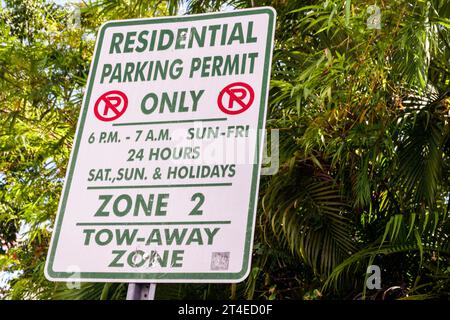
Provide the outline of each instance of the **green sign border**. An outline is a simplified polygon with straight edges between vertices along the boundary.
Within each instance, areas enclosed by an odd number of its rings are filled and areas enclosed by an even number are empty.
[[[276,13],[274,9],[270,7],[259,8],[220,13],[173,17],[116,21],[111,21],[104,24],[100,28],[89,78],[89,85],[85,96],[84,105],[79,122],[75,145],[70,161],[69,170],[66,179],[66,184],[51,243],[45,269],[46,277],[50,280],[60,281],[65,280],[99,281],[112,280],[119,282],[123,280],[138,280],[137,282],[161,280],[168,282],[176,282],[171,280],[192,280],[192,282],[238,282],[243,280],[248,276],[256,210],[255,209],[255,201],[257,197],[257,189],[260,165],[260,139],[259,135],[262,131],[265,118],[267,92],[269,85],[270,66],[273,43],[274,26]],[[108,28],[122,26],[132,26],[137,25],[193,21],[252,15],[256,14],[268,14],[269,18],[263,75],[258,125],[255,161],[253,168],[245,244],[243,264],[241,271],[234,273],[172,273],[140,273],[118,272],[81,272],[77,274],[70,272],[59,272],[53,270],[55,254],[70,188],[73,174],[90,100],[105,31]]]

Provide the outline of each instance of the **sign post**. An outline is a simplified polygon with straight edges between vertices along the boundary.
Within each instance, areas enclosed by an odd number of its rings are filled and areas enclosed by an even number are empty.
[[[52,281],[131,282],[128,298],[132,299],[142,294],[153,297],[156,282],[239,282],[247,277],[250,267],[270,75],[275,19],[275,10],[264,7],[229,12],[163,18],[111,21],[103,25],[99,32],[75,139],[45,269],[46,277]]]
[[[126,300],[154,300],[156,289],[156,284],[154,283],[145,284],[143,283],[130,283],[128,286]]]

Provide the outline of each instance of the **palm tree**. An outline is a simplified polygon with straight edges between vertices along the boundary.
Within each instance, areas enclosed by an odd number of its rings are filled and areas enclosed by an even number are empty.
[[[324,290],[334,287],[337,291],[358,292],[365,289],[364,276],[367,265],[379,263],[387,274],[396,274],[391,278],[385,277],[386,286],[401,284],[413,293],[420,285],[420,276],[426,267],[424,261],[433,266],[431,277],[446,271],[442,266],[448,263],[449,129],[448,68],[442,68],[449,56],[448,48],[450,5],[441,1],[401,1],[380,6],[381,30],[370,28],[366,2],[356,1],[328,1],[324,4],[289,7],[289,13],[279,17],[278,23],[283,29],[275,49],[275,60],[272,82],[271,117],[276,125],[287,128],[289,147],[282,171],[267,183],[262,202],[263,214],[270,223],[271,231],[319,275],[326,278]],[[407,277],[410,268],[399,270],[411,261],[419,266]],[[448,278],[438,291],[448,292]]]

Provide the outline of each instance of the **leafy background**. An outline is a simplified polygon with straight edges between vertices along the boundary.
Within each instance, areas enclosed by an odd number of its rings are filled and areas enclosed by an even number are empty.
[[[0,242],[0,297],[7,299],[125,299],[126,284],[84,283],[80,286],[48,282],[44,277],[43,268],[74,135],[97,30],[106,20],[210,12],[268,5],[277,9],[277,21],[267,127],[280,130],[280,167],[276,176],[262,176],[251,274],[247,280],[239,284],[158,284],[156,299],[448,299],[450,292],[450,219],[449,215],[450,115],[450,2],[442,0],[420,1],[353,1],[349,0],[305,1],[282,0],[266,1],[208,1],[204,0],[176,1],[111,0],[74,2],[71,8],[68,3],[34,0],[4,0],[0,12]],[[379,264],[382,274],[382,289],[369,291],[365,285],[367,265]],[[379,7],[381,21],[373,20],[376,10],[371,5]],[[74,8],[79,8],[79,20],[74,13]]]

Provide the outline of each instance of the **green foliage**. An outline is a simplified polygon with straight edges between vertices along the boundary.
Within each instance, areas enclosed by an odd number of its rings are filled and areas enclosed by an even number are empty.
[[[285,159],[279,174],[268,183],[263,199],[270,196],[271,206],[264,206],[264,213],[271,223],[273,231],[292,249],[300,250],[300,256],[317,274],[328,275],[322,290],[330,295],[355,297],[357,290],[364,291],[366,266],[373,263],[382,266],[384,286],[402,285],[410,292],[423,280],[417,278],[424,270],[428,252],[439,253],[440,267],[449,264],[446,239],[448,230],[443,227],[431,237],[427,228],[411,228],[417,223],[429,220],[432,214],[445,221],[448,211],[449,181],[448,168],[449,114],[448,75],[447,70],[435,67],[448,59],[448,28],[440,22],[448,20],[450,7],[446,3],[437,1],[403,1],[380,5],[382,17],[381,29],[369,29],[366,24],[368,17],[365,2],[347,1],[345,8],[340,1],[328,1],[324,4],[300,5],[278,20],[278,24],[283,26],[283,33],[277,39],[271,91],[271,118],[282,118],[277,122],[292,135],[291,143],[297,145]],[[337,193],[344,204],[335,203],[331,206],[341,220],[329,220],[331,227],[339,222],[345,227],[334,233],[336,246],[332,246],[319,239],[326,239],[327,228],[320,230],[318,238],[311,230],[306,234],[313,240],[309,252],[302,252],[300,239],[307,236],[300,231],[310,227],[310,220],[302,218],[308,214],[318,219],[327,214],[316,209],[323,206],[324,197],[310,197],[314,201],[307,201],[308,181],[320,180],[324,175],[334,182],[331,184],[342,191]],[[414,217],[406,233],[403,217]],[[330,268],[316,268],[325,261],[333,261]],[[343,255],[337,259],[338,247]],[[448,290],[448,281],[442,290]],[[406,261],[415,268],[405,266]]]
[[[262,199],[265,221],[260,224],[272,227],[263,231],[272,233],[281,243],[299,256],[319,274],[325,274],[329,272],[339,263],[356,250],[353,240],[349,235],[352,231],[352,221],[345,216],[346,206],[340,194],[340,190],[331,177],[314,167],[314,162],[306,160],[297,154],[282,167],[279,174],[273,178]]]
[[[441,0],[413,1],[404,0],[370,3],[363,1],[329,1],[245,0],[214,1],[192,0],[187,3],[187,13],[201,13],[233,8],[269,5],[277,10],[277,20],[267,126],[280,131],[280,170],[274,177],[262,177],[252,268],[249,278],[243,283],[235,285],[166,284],[158,286],[157,299],[259,299],[386,298],[398,287],[399,297],[406,299],[447,298],[450,291],[450,245],[449,241],[450,153],[450,66],[450,2]],[[6,0],[0,14],[0,271],[19,272],[9,282],[10,288],[4,294],[13,299],[124,299],[126,289],[124,284],[82,284],[80,289],[69,289],[66,284],[47,282],[43,276],[43,267],[79,112],[96,32],[103,22],[114,19],[175,15],[182,6],[183,1],[107,1],[81,2],[80,25],[73,24],[70,13],[61,6],[50,2],[36,0]],[[369,264],[378,264],[382,270],[382,290],[375,293],[365,289],[366,269]],[[373,3],[379,6],[381,16],[380,29],[368,27],[375,12],[368,9]]]

